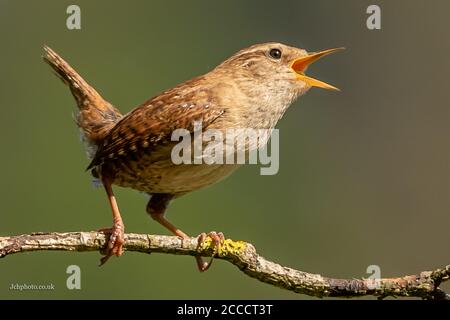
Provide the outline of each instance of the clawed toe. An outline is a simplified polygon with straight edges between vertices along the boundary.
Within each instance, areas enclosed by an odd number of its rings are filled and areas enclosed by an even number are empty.
[[[207,271],[210,267],[212,263],[213,259],[216,254],[220,252],[220,248],[221,244],[225,239],[224,234],[221,232],[210,231],[212,232],[206,233],[201,233],[198,237],[198,248],[202,246],[203,242],[205,241],[207,237],[211,238],[214,243],[214,251],[211,258],[209,262],[205,262],[202,258],[203,257],[196,257],[197,265],[198,269],[202,272]]]
[[[102,232],[108,235],[108,241],[105,248],[102,251],[103,256],[100,261],[100,267],[108,261],[110,257],[114,256],[120,256],[124,253],[123,245],[125,241],[124,238],[124,228],[123,223],[117,221],[112,228],[108,228],[100,229],[99,232]]]

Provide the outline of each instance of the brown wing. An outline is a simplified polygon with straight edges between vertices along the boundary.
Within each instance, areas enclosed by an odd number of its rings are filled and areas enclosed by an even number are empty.
[[[220,108],[214,100],[211,93],[207,89],[194,90],[189,86],[190,90],[186,93],[182,86],[173,89],[145,102],[125,116],[113,127],[105,138],[103,144],[100,145],[92,161],[87,169],[89,169],[128,154],[136,152],[144,148],[147,152],[159,145],[170,141],[172,133],[175,129],[183,128],[193,132],[193,121],[202,121],[202,128],[204,129],[223,114],[224,110]]]

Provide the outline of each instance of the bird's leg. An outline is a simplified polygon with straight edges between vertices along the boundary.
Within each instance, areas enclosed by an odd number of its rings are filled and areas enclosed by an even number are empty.
[[[169,203],[172,199],[174,195],[168,194],[153,194],[147,205],[147,211],[151,217],[170,231],[177,236],[184,238],[188,238],[188,235],[176,227],[169,221],[165,217],[165,212]],[[213,231],[207,234],[205,233],[200,234],[198,238],[198,245],[199,247],[208,235],[212,238],[215,243],[217,249],[219,248],[220,242],[224,240],[224,236],[222,232],[217,233]],[[198,269],[202,272],[208,270],[211,265],[213,258],[211,258],[210,262],[205,262],[202,257],[195,257],[197,264]]]
[[[103,178],[102,181],[105,188],[112,211],[113,219],[113,226],[110,228],[100,229],[99,231],[109,234],[109,237],[107,245],[104,251],[104,255],[101,259],[100,266],[107,262],[110,257],[114,255],[119,256],[123,254],[124,234],[124,225],[120,213],[117,202],[112,189],[112,184],[110,180],[106,178]]]

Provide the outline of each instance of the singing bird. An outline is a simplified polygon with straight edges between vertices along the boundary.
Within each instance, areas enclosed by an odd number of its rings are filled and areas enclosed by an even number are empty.
[[[342,48],[309,53],[305,50],[278,43],[263,43],[239,51],[207,73],[189,80],[146,101],[123,116],[113,105],[102,98],[72,67],[50,48],[45,46],[44,60],[52,67],[56,74],[70,89],[77,103],[76,123],[80,129],[91,162],[88,167],[94,177],[100,180],[106,191],[113,217],[113,227],[101,230],[110,236],[101,261],[102,265],[112,256],[122,256],[124,240],[124,225],[112,187],[114,185],[131,188],[147,193],[151,196],[146,208],[147,212],[151,217],[176,235],[183,238],[188,236],[165,218],[165,213],[170,201],[185,194],[217,182],[232,173],[239,166],[227,164],[175,164],[171,158],[171,151],[174,146],[171,136],[175,129],[184,129],[194,135],[194,121],[201,121],[203,131],[213,129],[224,131],[234,128],[273,129],[288,107],[300,96],[313,87],[337,89],[331,85],[305,75],[306,68],[316,60]],[[224,238],[222,233],[211,232],[199,235],[199,245],[208,234],[218,247]],[[198,269],[204,272],[212,262],[206,262],[200,257],[196,257]]]

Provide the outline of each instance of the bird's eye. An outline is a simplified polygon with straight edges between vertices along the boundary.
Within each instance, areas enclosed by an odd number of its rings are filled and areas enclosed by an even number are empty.
[[[274,48],[269,51],[269,54],[272,58],[276,59],[280,59],[282,54],[281,51],[281,50]]]

